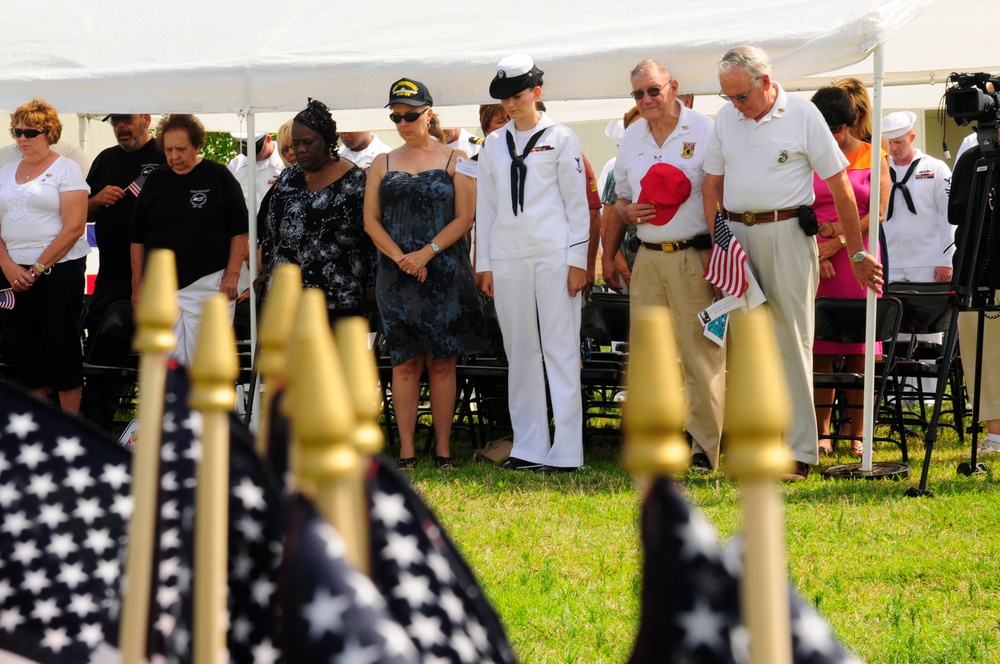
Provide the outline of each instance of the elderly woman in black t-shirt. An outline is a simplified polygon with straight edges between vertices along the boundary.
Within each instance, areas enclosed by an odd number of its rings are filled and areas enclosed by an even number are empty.
[[[237,297],[239,272],[247,250],[248,229],[247,210],[239,183],[224,165],[203,158],[199,153],[205,141],[205,129],[194,115],[173,114],[162,117],[157,129],[157,142],[167,159],[167,167],[160,167],[150,173],[138,199],[129,228],[133,282],[133,307],[137,303],[140,292],[142,269],[146,252],[161,248],[171,249],[175,254],[177,270],[179,316],[174,326],[177,343],[175,355],[182,364],[188,365],[191,360],[204,301],[215,292],[223,292],[232,302]]]

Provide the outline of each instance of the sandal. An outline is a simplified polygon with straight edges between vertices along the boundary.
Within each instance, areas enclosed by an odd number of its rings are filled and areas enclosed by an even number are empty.
[[[825,457],[833,455],[832,445],[824,445],[820,443],[818,446],[818,455],[821,457]]]
[[[457,466],[454,462],[450,456],[446,457],[439,456],[435,456],[435,465],[437,469],[457,469]]]
[[[853,456],[859,458],[863,456],[864,450],[864,445],[863,441],[854,440],[851,444],[851,452]]]
[[[402,470],[411,470],[415,469],[416,461],[415,457],[400,457],[397,461],[397,469]]]

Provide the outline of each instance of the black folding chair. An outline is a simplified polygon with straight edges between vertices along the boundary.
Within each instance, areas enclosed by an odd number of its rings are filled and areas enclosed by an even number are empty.
[[[874,440],[894,443],[901,449],[903,462],[908,461],[908,451],[902,424],[902,416],[899,401],[889,404],[887,398],[893,378],[895,351],[903,307],[898,299],[886,296],[877,300],[876,311],[875,339],[883,343],[883,360],[876,363],[874,407],[875,426],[889,425],[896,436],[876,436]],[[815,339],[831,342],[848,343],[866,343],[867,301],[863,298],[835,298],[821,297],[815,300]],[[846,397],[846,390],[863,390],[865,386],[865,374],[835,371],[814,373],[814,387],[820,389],[833,389],[836,396],[832,404],[817,404],[817,406],[832,406],[842,422],[849,415],[852,408]],[[833,440],[861,440],[861,436],[850,436],[834,433],[819,436]],[[852,420],[862,422],[861,412],[853,413]]]
[[[581,376],[584,404],[584,431],[585,441],[596,435],[607,436],[611,430],[617,438],[621,435],[622,400],[616,400],[622,391],[626,365],[630,322],[630,306],[628,296],[612,293],[594,293],[591,300],[584,305],[581,318],[581,340],[583,354]],[[617,421],[617,428],[608,426],[607,420]]]
[[[935,398],[934,380],[946,380],[951,390],[944,393],[943,402],[948,402],[948,408],[941,411],[952,415],[952,423],[938,421],[939,425],[954,428],[961,439],[964,431],[965,393],[961,363],[957,361],[958,349],[957,345],[946,377],[941,374],[944,348],[942,343],[917,340],[916,335],[946,332],[949,328],[954,307],[950,283],[928,282],[891,282],[885,291],[902,302],[903,312],[900,333],[912,335],[908,341],[898,343],[892,397],[902,402],[913,401],[913,410],[903,410],[904,425],[928,427],[931,410],[927,404]]]

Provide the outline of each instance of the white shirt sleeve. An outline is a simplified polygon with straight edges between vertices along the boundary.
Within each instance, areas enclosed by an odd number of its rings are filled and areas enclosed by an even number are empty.
[[[563,140],[559,140],[557,159],[559,188],[565,209],[568,222],[567,235],[567,263],[571,266],[586,270],[590,230],[590,214],[586,196],[586,179],[579,140],[572,131],[566,131]]]
[[[496,182],[491,162],[489,149],[485,147],[480,153],[478,162],[476,218],[475,225],[476,245],[475,249],[476,255],[475,263],[477,272],[483,272],[492,271],[490,254],[492,230],[496,219],[498,202]]]

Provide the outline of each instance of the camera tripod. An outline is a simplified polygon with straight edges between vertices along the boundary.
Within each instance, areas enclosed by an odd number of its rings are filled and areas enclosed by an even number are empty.
[[[936,387],[933,411],[924,436],[925,454],[919,486],[905,492],[910,496],[928,496],[932,494],[926,487],[933,446],[937,439],[937,428],[947,381],[942,378],[949,375],[958,339],[958,318],[961,311],[977,311],[977,339],[974,369],[974,388],[972,397],[971,454],[970,462],[959,464],[957,471],[966,476],[987,470],[985,465],[977,461],[978,438],[981,431],[979,418],[982,365],[984,322],[986,318],[1000,316],[1000,309],[995,300],[995,293],[1000,284],[998,277],[997,235],[1000,231],[995,225],[990,204],[1000,206],[999,192],[995,182],[996,166],[1000,153],[995,147],[987,151],[975,164],[967,209],[957,253],[951,291],[954,300],[950,324],[945,336],[938,381]],[[996,134],[996,125],[989,129]]]

